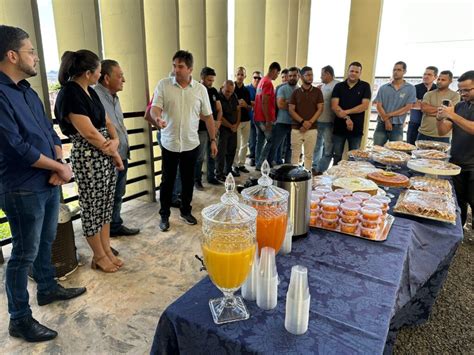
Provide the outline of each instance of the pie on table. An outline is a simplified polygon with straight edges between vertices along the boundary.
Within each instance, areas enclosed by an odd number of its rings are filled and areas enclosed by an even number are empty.
[[[409,187],[409,178],[404,175],[398,173],[387,171],[382,171],[380,172],[374,172],[367,175],[367,178],[375,182],[376,184],[388,187]]]
[[[447,162],[442,160],[426,159],[413,159],[408,162],[408,167],[413,170],[424,173],[428,174],[441,175],[456,175],[460,173],[461,169],[460,167],[452,163]]]
[[[414,143],[418,149],[433,149],[438,150],[444,152],[448,151],[451,147],[449,143],[435,141],[423,140],[418,140]]]
[[[376,171],[382,171],[381,169],[375,168],[373,164],[367,162],[361,161],[343,161],[345,160],[339,162],[339,164],[330,168],[327,172],[327,174],[335,178],[348,177],[359,177],[364,178],[370,173]]]
[[[388,141],[384,146],[389,149],[393,150],[409,152],[416,149],[417,148],[416,146],[406,142],[400,141]]]
[[[451,198],[452,194],[452,189],[450,184],[448,180],[431,178],[422,176],[415,176],[410,179],[410,184],[409,189],[415,190],[435,193],[445,195]]]
[[[400,151],[395,151],[385,150],[387,151],[383,151],[376,153],[372,154],[372,159],[377,162],[386,165],[401,165],[405,163],[410,159],[410,155]]]
[[[350,157],[356,160],[369,160],[371,156],[371,151],[366,149],[356,149],[348,152],[349,157]]]
[[[396,212],[447,222],[454,224],[456,223],[456,213],[455,204],[452,197],[449,197],[445,195],[422,191],[406,190],[401,193],[394,210]]]
[[[430,159],[441,160],[449,158],[448,154],[442,151],[434,149],[419,149],[413,151],[411,154],[417,158]]]
[[[376,195],[378,190],[378,186],[373,182],[364,178],[358,177],[344,177],[334,180],[331,188],[336,189],[341,188],[349,190],[353,192],[364,192],[368,193],[372,195]]]

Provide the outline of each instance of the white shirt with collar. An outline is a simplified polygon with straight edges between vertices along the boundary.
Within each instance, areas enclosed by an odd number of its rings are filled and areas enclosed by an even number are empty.
[[[200,114],[207,116],[212,115],[212,112],[207,91],[205,86],[192,79],[189,85],[184,88],[180,86],[175,77],[161,79],[155,88],[152,105],[162,109],[162,118],[167,124],[165,128],[161,130],[161,143],[165,149],[174,152],[181,152],[193,150],[200,144],[198,132]]]

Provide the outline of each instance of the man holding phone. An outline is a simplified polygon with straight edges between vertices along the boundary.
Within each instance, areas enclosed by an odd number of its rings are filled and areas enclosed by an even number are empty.
[[[424,96],[421,104],[421,108],[423,115],[420,127],[418,130],[417,140],[431,140],[449,143],[451,135],[451,131],[445,135],[439,136],[437,127],[438,109],[441,105],[450,106],[455,106],[460,100],[459,94],[449,88],[450,84],[452,83],[453,75],[451,71],[447,70],[441,72],[437,80],[437,89],[427,92]]]

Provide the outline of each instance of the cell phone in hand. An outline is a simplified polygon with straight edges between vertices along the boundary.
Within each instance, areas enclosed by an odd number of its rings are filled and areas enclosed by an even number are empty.
[[[451,100],[447,99],[443,99],[445,100],[442,100],[442,105],[443,105],[447,107],[449,107],[451,104]]]

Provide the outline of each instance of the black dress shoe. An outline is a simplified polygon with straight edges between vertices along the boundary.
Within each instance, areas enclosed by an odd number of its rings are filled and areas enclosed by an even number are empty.
[[[10,336],[24,339],[29,342],[36,342],[47,341],[55,338],[58,334],[57,332],[41,324],[37,321],[30,315],[30,316],[15,320],[10,320],[9,327],[9,332]]]
[[[255,159],[250,159],[250,164],[249,164],[251,167],[255,167],[256,166],[256,162]]]
[[[56,290],[47,293],[43,293],[37,292],[37,301],[39,306],[46,305],[58,300],[68,300],[79,296],[86,292],[86,287],[74,288],[65,288],[58,284]]]
[[[208,180],[208,183],[214,185],[221,185],[221,182],[219,180],[215,179],[210,179],[212,180]]]
[[[200,191],[203,191],[204,190],[204,186],[203,186],[201,181],[196,181],[195,184],[196,189]]]
[[[225,183],[226,180],[226,176],[220,175],[215,178],[220,182]]]
[[[110,237],[125,236],[130,236],[137,235],[140,231],[140,229],[136,228],[129,228],[123,225],[116,231],[110,232]]]
[[[181,206],[181,198],[180,200],[179,198],[171,202],[171,207],[174,208],[180,208]]]
[[[245,173],[249,173],[250,171],[248,169],[247,170],[245,166],[241,166],[237,169],[239,169],[239,171]]]
[[[236,177],[240,177],[240,173],[238,169],[236,168],[232,168],[231,172],[232,176]]]
[[[169,222],[169,218],[167,217],[162,217],[159,224],[159,227],[162,232],[165,232],[169,230],[170,226]]]
[[[190,213],[185,215],[181,214],[180,217],[180,219],[184,221],[186,223],[190,225],[196,225],[197,223],[197,221],[195,217]]]
[[[114,256],[118,256],[119,255],[119,251],[111,247],[112,248],[110,248],[112,253],[113,253]]]

